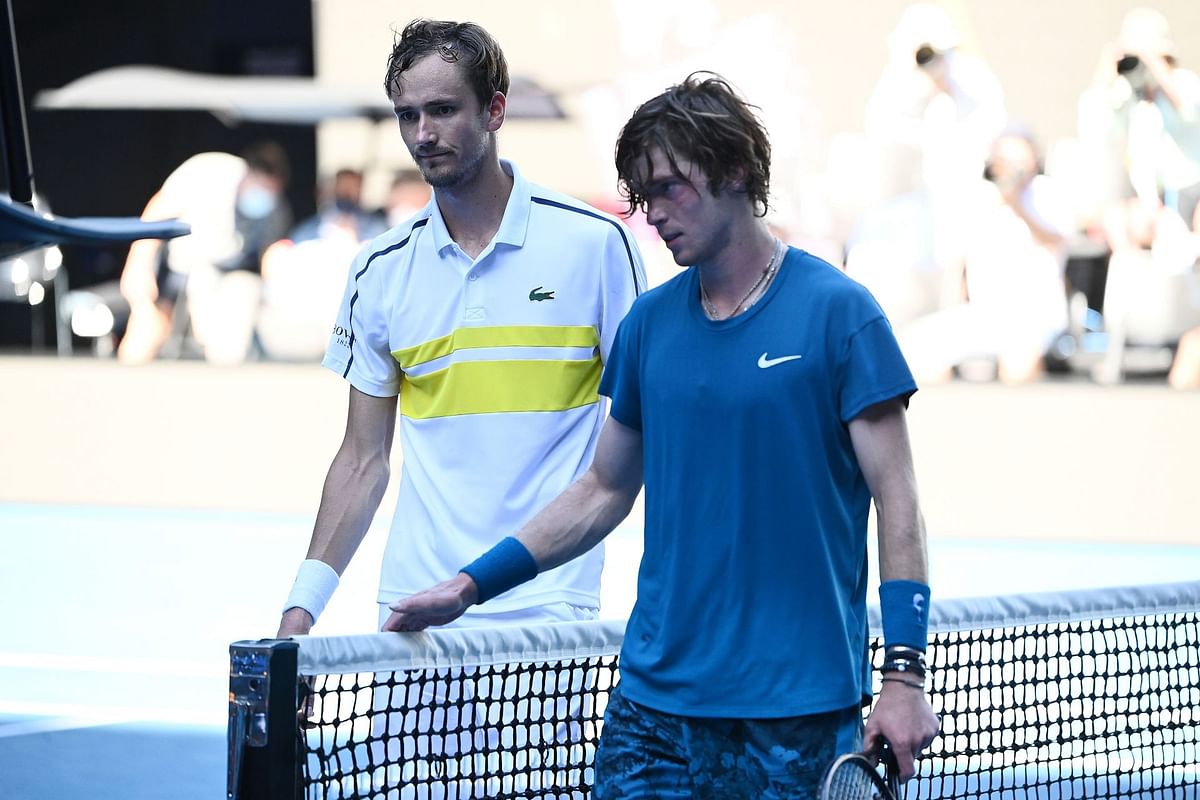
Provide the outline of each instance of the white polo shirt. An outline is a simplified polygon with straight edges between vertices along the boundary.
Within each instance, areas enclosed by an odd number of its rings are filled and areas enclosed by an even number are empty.
[[[630,231],[619,221],[569,197],[527,182],[509,161],[500,162],[515,181],[500,227],[489,246],[473,261],[452,241],[434,198],[420,213],[371,242],[357,255],[324,362],[366,395],[398,396],[403,463],[398,502],[382,565],[379,600],[388,603],[448,578],[504,537],[510,535],[587,470],[607,410],[596,390],[619,322],[645,284],[642,260]],[[603,551],[598,548],[489,602],[483,610],[499,612],[558,602],[598,608]]]

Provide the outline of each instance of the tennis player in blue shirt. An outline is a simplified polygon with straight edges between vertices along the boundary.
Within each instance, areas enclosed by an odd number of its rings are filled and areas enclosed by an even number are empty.
[[[814,797],[824,769],[838,754],[890,741],[905,780],[939,728],[924,691],[928,601],[926,549],[905,414],[916,386],[885,316],[868,292],[832,265],[775,239],[765,222],[769,192],[770,144],[752,108],[718,75],[696,74],[639,107],[617,140],[617,169],[630,209],[643,208],[684,272],[638,299],[620,327],[600,388],[613,404],[590,470],[519,531],[442,584],[393,605],[395,628],[413,630],[449,622],[471,606],[587,551],[625,518],[645,480],[645,549],[621,657],[622,680],[610,695],[596,766],[595,798],[695,797]],[[877,510],[885,658],[882,689],[864,729],[860,708],[871,693],[867,635],[867,519],[872,498]]]

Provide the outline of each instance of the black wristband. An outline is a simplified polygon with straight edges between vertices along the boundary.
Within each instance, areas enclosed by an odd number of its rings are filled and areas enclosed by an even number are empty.
[[[902,653],[890,651],[886,653],[884,662],[878,670],[882,673],[898,672],[906,675],[910,674],[922,680],[926,677],[927,672],[923,657],[918,655],[914,657],[908,653]]]

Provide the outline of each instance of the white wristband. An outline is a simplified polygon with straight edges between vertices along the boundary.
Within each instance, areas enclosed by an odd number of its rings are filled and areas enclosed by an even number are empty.
[[[338,585],[339,577],[336,571],[328,564],[320,560],[308,559],[301,564],[292,589],[284,606],[284,612],[291,608],[300,608],[306,610],[316,622]]]

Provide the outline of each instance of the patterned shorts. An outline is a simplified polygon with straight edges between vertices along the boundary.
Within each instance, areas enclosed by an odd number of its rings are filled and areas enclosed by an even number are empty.
[[[623,698],[619,685],[611,692],[595,766],[594,800],[663,800],[677,798],[725,800],[771,798],[794,800],[815,798],[824,771],[837,755],[861,747],[862,719],[858,706],[835,712],[775,719],[741,719],[685,717],[654,711]]]

